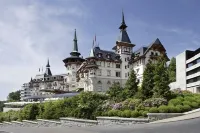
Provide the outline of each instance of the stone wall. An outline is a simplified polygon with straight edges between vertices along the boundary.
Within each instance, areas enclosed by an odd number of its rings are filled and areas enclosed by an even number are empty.
[[[23,127],[38,127],[38,123],[35,121],[23,120],[22,123],[23,123]]]
[[[23,125],[23,123],[18,121],[11,121],[13,127],[22,127]]]
[[[37,119],[38,125],[40,127],[60,127],[61,126],[61,122],[59,121],[46,120],[42,119]]]
[[[143,119],[137,118],[139,119],[135,118],[128,118],[112,117],[97,117],[98,124],[101,125],[109,126],[110,125],[126,125],[141,124],[147,123],[150,121],[147,119]]]
[[[153,122],[151,121],[153,121],[165,119],[175,117],[185,115],[182,113],[149,113],[147,114],[148,116],[149,121]]]
[[[60,118],[60,120],[62,124],[62,126],[72,127],[73,126],[83,127],[86,126],[93,126],[98,124],[96,120],[90,120],[82,119],[68,118]]]

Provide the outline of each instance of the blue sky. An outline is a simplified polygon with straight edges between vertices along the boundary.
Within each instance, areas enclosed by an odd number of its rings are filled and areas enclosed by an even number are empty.
[[[169,57],[175,56],[187,49],[194,50],[200,47],[200,12],[199,8],[200,2],[199,0],[119,0],[8,0],[0,0],[0,74],[0,99],[5,99],[9,92],[19,89],[24,82],[27,82],[38,73],[38,68],[46,65],[47,58],[50,57],[50,63],[53,74],[65,73],[65,68],[62,60],[68,56],[72,49],[74,29],[76,28],[78,37],[79,50],[84,57],[88,56],[95,33],[101,48],[108,50],[114,46],[119,32],[118,28],[121,22],[121,11],[124,10],[126,23],[128,26],[127,30],[132,43],[136,44],[135,50],[140,47],[148,45],[157,38],[159,38],[165,47]]]

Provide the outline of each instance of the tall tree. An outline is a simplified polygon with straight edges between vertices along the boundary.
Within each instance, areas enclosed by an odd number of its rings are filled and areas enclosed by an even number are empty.
[[[142,98],[145,99],[151,98],[153,95],[154,82],[154,78],[151,77],[154,77],[155,66],[150,60],[149,62],[146,66],[145,70],[143,74],[143,79],[141,89]]]
[[[169,77],[170,82],[175,82],[176,80],[176,60],[173,56],[172,59],[171,58],[170,62],[168,69]]]
[[[126,98],[130,98],[134,97],[138,90],[138,84],[139,82],[138,81],[134,70],[133,69],[130,73],[130,75],[125,85],[124,89],[124,93],[126,96]]]
[[[8,101],[20,101],[20,91],[17,91],[9,93],[8,98],[7,96]]]
[[[166,60],[162,55],[158,60],[156,64],[154,65],[156,65],[154,73],[154,83],[153,94],[154,92],[153,96],[156,97],[160,97],[167,98],[169,97],[171,93],[170,94],[169,82],[170,84],[169,78],[166,62]]]

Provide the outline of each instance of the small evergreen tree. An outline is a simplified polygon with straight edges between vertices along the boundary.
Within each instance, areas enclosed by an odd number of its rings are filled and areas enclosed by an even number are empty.
[[[154,77],[155,65],[151,63],[153,62],[150,61],[149,62],[146,66],[145,70],[143,74],[143,79],[141,89],[142,98],[145,99],[151,98],[153,95],[154,82],[154,78],[152,77]]]
[[[139,82],[138,81],[134,70],[133,69],[130,73],[130,75],[125,85],[124,92],[124,93],[126,96],[126,98],[131,98],[135,96],[135,95],[138,91],[138,84]]]
[[[170,89],[168,85],[169,85],[170,81],[169,82],[169,77],[167,69],[166,60],[163,56],[159,57],[157,63],[155,65],[154,77],[153,77],[154,79],[154,81],[153,96],[157,98],[163,97],[161,98],[169,98],[169,97],[171,93],[170,94]]]
[[[169,78],[170,82],[175,82],[176,80],[176,60],[173,56],[172,59],[171,58],[170,63],[168,69]]]
[[[122,90],[123,92],[123,88],[119,86],[121,85],[118,83],[114,83],[109,89],[106,93],[108,94],[111,99],[117,102],[122,101],[124,99],[123,94]]]

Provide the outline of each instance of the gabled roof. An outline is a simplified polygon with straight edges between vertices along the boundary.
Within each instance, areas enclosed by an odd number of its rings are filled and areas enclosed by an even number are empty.
[[[164,47],[158,38],[156,40],[151,43],[151,44],[146,47],[142,47],[135,51],[134,54],[138,56],[138,57],[136,60],[135,58],[134,61],[137,60],[141,58],[145,57],[146,54],[153,46],[158,45],[160,46],[158,47],[161,47],[164,51],[165,52],[166,51]],[[168,56],[166,55],[165,55],[168,60],[169,60]],[[130,62],[130,63],[133,62],[133,60],[131,61]]]
[[[140,56],[145,55],[149,50],[150,49],[151,49],[153,45],[159,45],[166,51],[164,47],[158,38],[156,40],[146,47],[142,47],[135,51],[134,53],[139,55]]]

